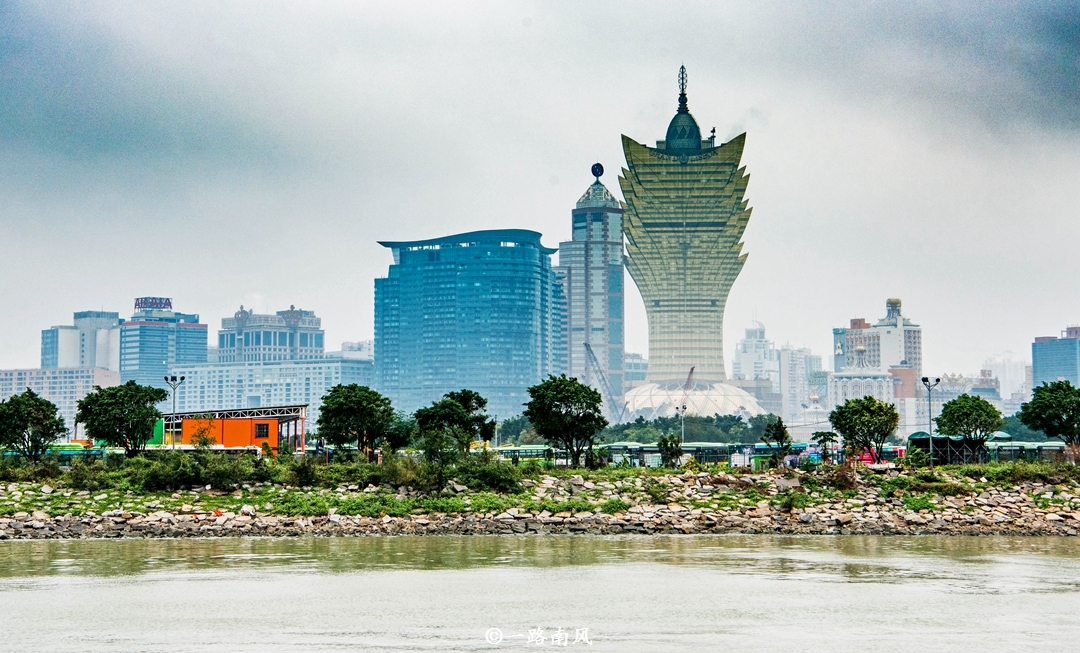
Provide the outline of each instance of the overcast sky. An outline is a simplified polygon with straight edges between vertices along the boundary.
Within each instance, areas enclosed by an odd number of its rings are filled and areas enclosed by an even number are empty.
[[[171,296],[177,310],[199,313],[213,331],[241,305],[272,312],[293,304],[321,315],[329,343],[373,338],[373,278],[385,275],[392,256],[375,241],[425,238],[478,229],[523,228],[541,231],[548,246],[570,237],[570,209],[591,181],[589,166],[598,159],[609,170],[602,180],[617,195],[621,133],[648,144],[662,137],[677,106],[677,67],[688,66],[690,109],[701,127],[725,139],[745,131],[751,219],[744,240],[749,259],[729,298],[724,329],[728,356],[753,318],[765,323],[769,338],[829,354],[832,327],[883,316],[886,297],[902,297],[905,314],[923,326],[925,371],[974,373],[986,358],[1009,349],[1028,359],[1031,339],[1080,322],[1080,10],[1076,3],[895,2],[689,3],[308,3],[0,2],[0,368],[38,366],[41,328],[70,323],[74,310],[105,309],[130,315],[136,295]],[[627,349],[647,352],[645,311],[632,283],[627,285]]]

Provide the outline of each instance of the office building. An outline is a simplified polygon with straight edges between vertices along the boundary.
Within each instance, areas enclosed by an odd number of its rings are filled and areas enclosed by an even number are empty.
[[[122,321],[117,312],[91,311],[74,312],[73,325],[54,326],[41,332],[41,368],[46,369],[87,367],[97,367],[119,372],[119,327]]]
[[[649,147],[622,136],[626,167],[619,179],[624,202],[624,230],[627,241],[627,267],[644,300],[649,330],[649,358],[648,383],[632,390],[625,399],[643,414],[675,414],[691,367],[696,371],[690,396],[699,396],[699,401],[690,400],[687,410],[756,414],[762,412],[755,399],[740,389],[727,384],[723,348],[723,315],[729,292],[745,262],[741,240],[751,214],[744,199],[748,178],[740,162],[745,140],[745,133],[717,146],[714,135],[705,140],[688,108],[685,67],[680,69],[679,80],[680,92],[677,112],[668,126],[666,138]]]
[[[508,229],[474,232],[421,241],[379,243],[394,253],[387,277],[375,280],[375,350],[376,388],[391,398],[396,408],[411,411],[438,399],[447,392],[468,387],[488,399],[488,412],[501,418],[520,414],[529,398],[525,390],[556,371],[556,281],[549,257],[555,250],[542,246],[538,232]]]
[[[624,319],[623,284],[623,208],[600,181],[604,168],[598,163],[591,169],[596,179],[581,197],[572,211],[572,239],[559,244],[559,265],[556,271],[566,306],[564,330],[566,373],[602,392],[609,419],[618,413],[622,406],[608,406],[609,400],[621,405],[623,390]]]
[[[184,376],[185,380],[176,390],[177,412],[208,412],[235,409],[309,405],[307,429],[314,430],[323,396],[336,384],[354,384],[372,386],[374,382],[374,363],[369,359],[336,358],[287,361],[247,362],[190,364],[170,366],[169,375]],[[170,403],[162,411],[169,412],[172,408]]]
[[[207,361],[208,330],[207,325],[199,323],[199,316],[195,314],[186,314],[173,311],[171,298],[143,297],[135,299],[135,312],[130,320],[123,323],[120,328],[120,371],[121,383],[133,380],[142,385],[165,388],[164,377],[171,367],[203,363]]]
[[[74,422],[77,411],[77,402],[93,390],[95,386],[110,387],[120,384],[120,375],[117,371],[94,367],[77,367],[73,368],[29,369],[0,370],[0,399],[6,399],[13,395],[22,393],[28,388],[57,406],[71,437],[75,435],[75,426]]]
[[[274,314],[255,314],[252,309],[245,310],[242,304],[233,317],[222,319],[222,328],[218,331],[217,352],[218,362],[227,363],[238,362],[306,360],[323,358],[324,349],[324,333],[321,327],[321,319],[315,316],[314,312],[290,306],[288,310],[279,311]]]
[[[852,319],[848,328],[833,328],[834,371],[838,372],[855,365],[852,353],[861,346],[864,360],[861,364],[867,368],[886,373],[889,368],[897,366],[911,366],[920,375],[922,368],[921,327],[901,315],[901,299],[891,298],[886,301],[886,316],[872,325],[862,318]]]
[[[1032,345],[1032,376],[1033,388],[1043,384],[1061,380],[1065,380],[1080,388],[1080,326],[1071,326],[1061,333],[1059,337],[1048,336],[1036,337]]]

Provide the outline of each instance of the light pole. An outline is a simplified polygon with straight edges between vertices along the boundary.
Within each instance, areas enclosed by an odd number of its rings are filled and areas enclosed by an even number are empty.
[[[685,443],[685,413],[688,405],[684,404],[675,408],[680,415],[681,423],[680,441],[680,445]]]
[[[933,442],[932,438],[933,432],[932,404],[931,397],[933,389],[940,383],[941,379],[935,377],[932,384],[928,377],[922,377],[921,381],[927,390],[928,402],[928,418],[930,453],[930,466],[933,467]]]
[[[174,376],[165,376],[164,379],[167,385],[171,388],[172,396],[172,412],[170,418],[170,426],[175,430],[176,398],[176,390],[185,381],[185,376]],[[173,448],[175,448],[175,433],[171,431],[170,440]]]

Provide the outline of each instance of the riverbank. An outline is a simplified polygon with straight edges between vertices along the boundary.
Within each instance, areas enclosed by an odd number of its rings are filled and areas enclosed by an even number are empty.
[[[895,470],[848,472],[738,474],[721,472],[661,474],[639,470],[604,471],[588,475],[546,475],[522,481],[523,490],[515,494],[478,493],[453,481],[436,495],[405,487],[340,485],[334,489],[251,483],[230,491],[201,488],[169,493],[99,492],[28,483],[11,483],[0,491],[0,539],[280,536],[338,536],[476,534],[563,534],[688,533],[1044,535],[1075,536],[1080,528],[1080,486],[1068,476],[1011,482],[970,476],[983,468],[910,472]]]

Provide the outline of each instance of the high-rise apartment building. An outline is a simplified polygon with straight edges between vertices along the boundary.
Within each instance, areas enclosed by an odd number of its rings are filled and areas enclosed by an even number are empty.
[[[737,343],[732,363],[732,380],[753,380],[766,379],[778,386],[780,378],[780,372],[779,351],[774,347],[773,342],[766,338],[764,325],[759,322],[755,322],[753,327],[745,330],[745,338]]]
[[[77,402],[93,390],[95,386],[110,387],[120,384],[120,374],[115,371],[97,367],[66,367],[68,368],[0,370],[0,399],[4,399],[29,389],[57,406],[59,414],[63,418],[70,435],[74,435],[75,427],[74,421],[77,411]]]
[[[623,208],[599,180],[604,168],[598,163],[591,169],[596,179],[578,201],[572,212],[572,240],[560,243],[557,273],[566,306],[564,336],[566,344],[565,373],[605,393],[605,402],[609,390],[613,400],[621,402],[623,390],[624,317],[623,268]],[[621,407],[606,406],[609,416],[617,415]]]
[[[120,331],[120,374],[122,383],[133,380],[142,385],[165,388],[164,378],[170,367],[207,362],[208,326],[199,322],[199,316],[195,314],[186,314],[173,311],[171,298],[144,297],[135,299],[135,311],[131,319],[121,324]]]
[[[74,312],[73,325],[54,326],[41,332],[41,365],[43,369],[90,367],[97,367],[119,372],[119,326],[122,321],[117,312],[91,311]]]
[[[242,305],[234,316],[222,319],[222,328],[218,331],[217,360],[222,363],[282,361],[320,359],[324,353],[324,333],[321,327],[321,320],[312,311],[297,309],[293,306],[286,310],[270,314],[255,314],[251,309],[245,310]]]
[[[386,278],[375,280],[375,350],[376,388],[391,398],[396,408],[411,411],[440,398],[445,392],[467,388],[478,392],[488,400],[488,412],[501,418],[521,414],[528,399],[527,388],[556,372],[556,282],[549,256],[557,250],[542,246],[538,232],[508,229],[474,232],[421,241],[379,243],[393,251],[393,261]]]
[[[1067,327],[1058,337],[1049,336],[1036,337],[1032,345],[1032,379],[1033,387],[1060,380],[1066,380],[1080,388],[1080,326]]]
[[[917,376],[922,372],[921,327],[901,315],[901,299],[891,298],[886,301],[886,316],[872,325],[862,318],[852,319],[848,328],[833,328],[833,357],[834,373],[855,366],[854,352],[861,347],[862,365],[869,369],[887,373],[890,368],[905,366],[914,368]]]

